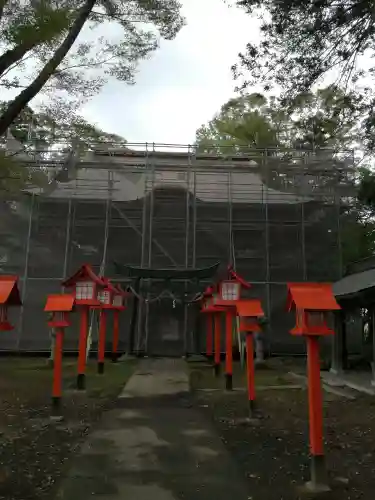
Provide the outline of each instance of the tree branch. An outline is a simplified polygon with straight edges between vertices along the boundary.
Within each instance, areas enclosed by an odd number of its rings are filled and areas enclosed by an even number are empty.
[[[26,88],[11,102],[6,110],[0,118],[0,136],[3,135],[11,124],[24,108],[38,93],[43,87],[56,70],[73,45],[80,33],[84,25],[88,19],[96,3],[96,0],[87,0],[78,11],[77,16],[66,37],[32,83]]]
[[[0,19],[2,18],[4,10],[4,8],[8,0],[0,0]]]

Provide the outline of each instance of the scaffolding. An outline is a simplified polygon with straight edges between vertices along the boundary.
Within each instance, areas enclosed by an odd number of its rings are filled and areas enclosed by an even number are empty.
[[[135,266],[154,268],[190,268],[210,266],[219,261],[226,266],[229,262],[253,285],[249,295],[261,298],[268,320],[268,342],[270,351],[283,353],[302,352],[305,346],[289,336],[290,320],[285,313],[286,282],[291,281],[332,281],[342,276],[341,227],[342,212],[353,196],[353,152],[256,150],[231,151],[212,154],[199,152],[195,146],[156,144],[127,144],[126,148],[110,144],[93,144],[90,148],[64,157],[57,144],[49,151],[28,150],[13,154],[14,160],[29,170],[46,173],[46,183],[29,185],[16,197],[3,189],[1,200],[0,245],[0,272],[20,276],[24,306],[16,321],[17,331],[2,334],[0,346],[2,350],[41,351],[49,349],[49,338],[42,307],[47,294],[60,290],[61,281],[84,263],[90,262],[98,272],[101,267],[112,280],[123,281],[123,277],[115,273],[113,261]],[[138,316],[136,350],[151,352],[162,351],[163,339],[151,331],[156,312],[145,301]],[[194,320],[186,305],[180,310],[183,318],[181,351],[192,351]],[[129,309],[123,316],[121,347],[125,349],[128,341],[127,328],[131,313]],[[67,349],[76,350],[75,327],[67,334]],[[144,284],[144,291],[149,298],[155,292],[149,284]]]

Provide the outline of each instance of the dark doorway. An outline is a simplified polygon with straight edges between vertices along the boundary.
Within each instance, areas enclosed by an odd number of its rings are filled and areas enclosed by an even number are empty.
[[[147,341],[146,352],[152,356],[183,356],[185,352],[184,325],[184,310],[185,306],[182,304],[175,303],[170,299],[165,299],[149,305],[149,315],[147,323],[147,333],[146,331]]]

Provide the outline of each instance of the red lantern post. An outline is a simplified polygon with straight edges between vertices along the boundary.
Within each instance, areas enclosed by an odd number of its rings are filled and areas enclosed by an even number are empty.
[[[214,301],[213,305],[214,325],[214,340],[215,344],[214,347],[215,351],[214,358],[214,373],[217,378],[220,374],[221,368],[221,313],[225,313],[227,318],[228,308],[226,307],[222,307],[215,304],[215,302],[218,302],[217,295],[218,294],[214,294],[213,301]]]
[[[249,406],[249,415],[252,419],[255,409],[255,378],[254,359],[253,336],[253,332],[260,332],[261,330],[258,319],[265,316],[264,315],[260,300],[254,299],[247,300],[241,300],[236,303],[237,313],[240,318],[240,330],[246,333],[246,355],[248,396]]]
[[[70,322],[68,318],[68,313],[72,311],[74,307],[74,296],[65,294],[57,294],[55,295],[49,295],[44,309],[45,312],[53,313],[52,319],[48,322],[48,326],[54,329],[55,335],[54,358],[53,383],[52,392],[52,408],[55,415],[60,412],[62,391],[62,371],[63,343],[64,329],[68,326],[70,326]]]
[[[290,283],[288,287],[288,311],[296,310],[296,326],[289,332],[293,335],[302,335],[306,337],[307,347],[309,410],[311,464],[311,480],[307,485],[309,489],[316,491],[325,491],[329,490],[326,473],[323,445],[323,425],[322,394],[320,374],[319,337],[334,334],[333,330],[328,327],[327,316],[330,311],[339,310],[340,308],[333,294],[331,285],[324,283]]]
[[[222,281],[219,285],[219,294],[214,297],[214,305],[220,307],[225,307],[226,317],[225,347],[226,346],[225,370],[226,390],[233,390],[233,354],[232,350],[233,320],[236,316],[236,302],[240,299],[241,289],[245,288],[248,289],[251,285],[242,278],[229,267],[228,269],[229,279]]]
[[[104,374],[105,348],[106,331],[107,317],[107,310],[113,310],[113,298],[117,291],[107,278],[101,278],[105,285],[103,289],[99,289],[97,297],[100,304],[99,306],[94,306],[91,308],[100,310],[99,325],[98,352],[98,360],[97,369],[99,374]]]
[[[87,339],[89,323],[89,311],[91,307],[101,305],[97,297],[98,291],[105,287],[105,283],[93,271],[90,265],[85,264],[71,277],[64,281],[62,285],[67,288],[73,288],[75,301],[76,305],[79,306],[81,315],[79,340],[78,355],[77,389],[82,390],[85,388],[85,377],[86,357]]]
[[[213,304],[215,299],[213,295],[211,295],[206,297],[202,304],[201,312],[207,315],[212,323],[213,318],[214,320],[214,332],[210,332],[214,335],[214,370],[215,376],[218,376],[220,372],[220,359],[221,355],[220,348],[221,341],[220,320],[220,312],[227,312],[227,309],[223,307],[219,307]],[[213,339],[211,338],[211,344]]]
[[[113,332],[112,355],[112,362],[117,362],[118,358],[119,329],[119,312],[126,309],[126,300],[129,294],[122,289],[120,285],[118,285],[113,288],[115,288],[116,292],[113,298],[113,309],[114,313],[113,320]]]
[[[0,331],[10,331],[14,329],[14,326],[9,323],[8,316],[8,307],[21,306],[22,304],[18,287],[18,276],[4,275],[0,277]]]

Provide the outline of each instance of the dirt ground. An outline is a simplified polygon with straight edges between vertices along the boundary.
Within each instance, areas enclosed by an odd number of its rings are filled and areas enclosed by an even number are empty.
[[[95,361],[90,361],[87,372],[87,391],[79,392],[74,389],[76,360],[64,361],[63,422],[52,423],[50,419],[50,401],[52,377],[52,370],[45,359],[0,358],[0,499],[15,500],[41,500],[53,498],[56,484],[64,469],[65,465],[90,428],[98,419],[104,409],[111,408],[117,396],[134,369],[134,362],[106,363],[106,371],[104,375],[97,375]]]
[[[237,389],[231,393],[223,391],[223,377],[216,381],[210,367],[197,364],[191,367],[191,384],[196,402],[213,421],[217,430],[247,479],[252,492],[251,500],[294,500],[314,497],[303,490],[302,486],[309,478],[308,431],[308,419],[307,395],[305,386],[295,387],[301,382],[288,375],[288,371],[294,368],[292,363],[270,362],[268,368],[257,370],[257,404],[260,412],[258,422],[251,424],[245,421],[247,414],[247,397],[244,374],[237,363],[234,372],[234,384]],[[333,500],[373,500],[375,488],[375,398],[356,393],[355,400],[324,392],[325,445],[327,466],[332,491],[318,498]]]

